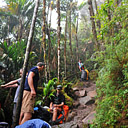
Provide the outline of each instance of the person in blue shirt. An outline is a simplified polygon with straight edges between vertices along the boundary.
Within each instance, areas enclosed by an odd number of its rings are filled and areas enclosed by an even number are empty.
[[[84,64],[82,63],[81,62],[80,58],[78,63],[79,69],[81,73],[81,81],[85,81],[88,80],[88,71],[87,73],[88,70],[84,68]]]
[[[79,69],[80,71],[84,70],[84,64],[81,62],[80,58],[78,63]]]
[[[32,115],[34,112],[35,97],[36,97],[38,83],[39,77],[39,72],[43,71],[44,67],[45,69],[45,64],[43,62],[39,62],[38,61],[37,66],[31,68],[28,73],[27,77],[25,81],[24,89],[23,93],[22,104],[20,116],[19,123],[20,125],[24,123],[26,121],[31,119]]]

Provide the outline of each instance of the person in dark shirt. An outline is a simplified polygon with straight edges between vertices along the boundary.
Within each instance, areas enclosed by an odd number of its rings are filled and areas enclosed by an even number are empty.
[[[30,119],[31,119],[32,115],[33,112],[34,114],[34,109],[35,99],[37,91],[38,82],[39,78],[39,72],[40,72],[44,69],[45,65],[43,62],[39,62],[38,61],[37,66],[31,68],[30,71],[29,71],[25,82],[23,95],[22,104],[20,116],[19,123],[19,125],[23,124],[24,122]]]
[[[53,112],[52,122],[54,125],[57,117],[58,112],[62,111],[62,108],[65,102],[65,98],[63,94],[61,94],[62,86],[60,85],[58,85],[56,90],[57,90],[55,94],[54,92],[54,95],[51,99],[50,107],[50,111]]]

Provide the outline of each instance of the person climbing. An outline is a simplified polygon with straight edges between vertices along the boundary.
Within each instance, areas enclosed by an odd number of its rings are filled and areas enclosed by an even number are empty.
[[[34,114],[34,108],[35,100],[37,92],[37,89],[39,77],[39,72],[43,71],[44,67],[45,69],[45,64],[43,62],[39,62],[38,61],[37,66],[32,67],[29,71],[25,82],[23,94],[22,103],[21,111],[20,115],[19,124],[20,125],[27,121],[28,119],[29,121],[32,117],[33,112]]]
[[[13,102],[14,102],[13,112],[12,121],[14,121],[14,117],[16,112],[16,106],[18,99],[19,89],[20,91],[20,86],[21,78],[11,81],[10,82],[0,86],[3,88],[12,88],[12,87],[16,88],[17,87],[14,98]],[[20,69],[20,77],[22,77],[23,71],[23,69]]]
[[[79,68],[79,69],[81,73],[81,81],[85,81],[88,80],[89,76],[89,74],[88,70],[84,68],[84,64],[82,63],[80,59],[79,60],[78,64]]]
[[[55,91],[54,96],[52,96],[50,106],[50,111],[53,112],[52,120],[51,125],[52,125],[56,124],[56,120],[58,113],[62,111],[62,108],[65,102],[65,96],[61,93],[62,87],[61,85],[58,85],[56,89],[56,93]]]
[[[80,58],[78,64],[80,72],[83,70],[84,70],[84,64],[82,63],[81,62]]]

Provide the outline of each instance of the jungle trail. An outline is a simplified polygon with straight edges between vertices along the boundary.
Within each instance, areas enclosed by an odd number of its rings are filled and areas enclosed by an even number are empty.
[[[42,0],[2,0],[0,7],[0,128],[24,128],[28,125],[34,124],[33,125],[38,128],[40,124],[43,127],[62,128],[128,128],[128,48],[128,0],[81,0],[60,0]],[[21,125],[19,125],[19,120],[22,101],[22,97],[24,89],[24,85],[26,78],[26,73],[39,62],[44,62],[43,72],[40,72],[37,90],[36,101],[34,105],[34,113],[31,120],[27,121]],[[65,97],[62,102],[63,107],[61,107],[62,110],[57,115],[56,121],[53,120],[50,106],[51,100],[54,101],[53,96],[56,100],[59,93],[55,93],[60,86],[61,97]],[[13,100],[18,85],[20,85],[20,91],[18,94],[19,97],[16,105]],[[20,73],[19,72],[23,67],[23,75],[19,82]],[[13,114],[13,107],[16,106],[16,113]],[[4,4],[5,2],[5,6],[1,6]]]

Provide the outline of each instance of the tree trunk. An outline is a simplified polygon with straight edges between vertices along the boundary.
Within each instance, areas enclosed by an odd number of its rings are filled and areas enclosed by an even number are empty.
[[[99,46],[97,38],[97,34],[95,24],[94,17],[93,19],[94,13],[92,4],[92,0],[88,0],[89,7],[90,15],[91,18],[90,19],[92,23],[92,30],[94,39],[96,46],[97,50],[99,50]]]
[[[45,10],[46,12],[46,0],[43,0],[43,25],[42,29],[43,33],[43,39],[42,40],[43,44],[44,58],[44,63],[46,64],[46,14]],[[47,75],[47,65],[46,65],[45,66],[45,74],[46,82],[48,82]]]
[[[22,103],[23,90],[25,81],[27,68],[29,59],[29,56],[31,48],[32,41],[34,30],[35,22],[37,14],[39,4],[39,0],[36,0],[36,2],[33,15],[32,22],[29,35],[27,45],[25,56],[25,58],[23,68],[23,74],[20,85],[20,89],[18,97],[18,102],[17,103],[16,110],[17,110],[15,115],[14,120],[12,127],[13,128],[17,125],[18,125],[20,114],[21,107]]]
[[[114,30],[113,26],[109,28],[109,34],[108,32],[109,36],[114,36]],[[108,14],[108,18],[109,22],[111,21],[111,17],[110,6],[108,6],[108,11],[107,9]],[[114,43],[109,41],[109,44],[110,42],[112,46]],[[107,4],[109,5],[109,0],[107,0]]]
[[[10,98],[12,94],[12,90],[14,89],[10,88],[7,96],[4,103],[4,104],[5,109],[8,105],[10,100]]]
[[[48,28],[48,60],[49,72],[48,70],[49,74],[49,80],[51,78],[51,74],[50,76],[51,72],[51,41],[50,32],[50,28]]]
[[[101,24],[99,19],[98,21],[97,19],[97,25],[99,30],[99,34],[100,32]],[[96,14],[98,15],[97,3],[96,0],[93,2],[95,2]]]
[[[57,30],[58,42],[58,80],[60,80],[60,36],[61,32],[60,21],[60,0],[57,0],[57,6],[58,20],[58,26]]]
[[[20,18],[19,21],[19,25],[18,30],[19,28],[18,32],[19,30],[18,37],[18,41],[21,41],[22,37],[23,26],[22,21],[24,20]]]
[[[78,45],[78,40],[77,36],[78,28],[78,23],[79,15],[77,15],[77,19],[76,30],[76,36],[75,34],[76,40],[76,49],[77,61],[79,60]]]
[[[48,23],[48,19],[49,15],[50,4],[49,0],[48,1],[48,7],[46,15],[46,23]],[[46,9],[45,8],[45,10],[46,10]]]
[[[69,43],[71,56],[71,71],[72,73],[73,65],[73,58],[72,48],[72,44],[71,40],[72,42],[71,31],[71,9],[70,7],[69,14]]]
[[[10,44],[9,34],[10,26],[8,22],[7,28],[8,32],[7,30],[7,43],[9,47]],[[10,17],[7,17],[8,20],[10,20]]]
[[[66,11],[66,15],[65,28],[65,37],[64,50],[64,57],[65,69],[65,79],[67,75],[67,71],[66,66],[67,68],[66,63],[66,49],[67,37],[67,13]]]
[[[52,2],[50,5],[50,16],[48,28],[48,45],[49,43],[48,52],[48,57],[49,71],[49,79],[51,79],[51,35],[50,37],[51,30],[50,32],[51,27],[51,23],[52,9]]]

